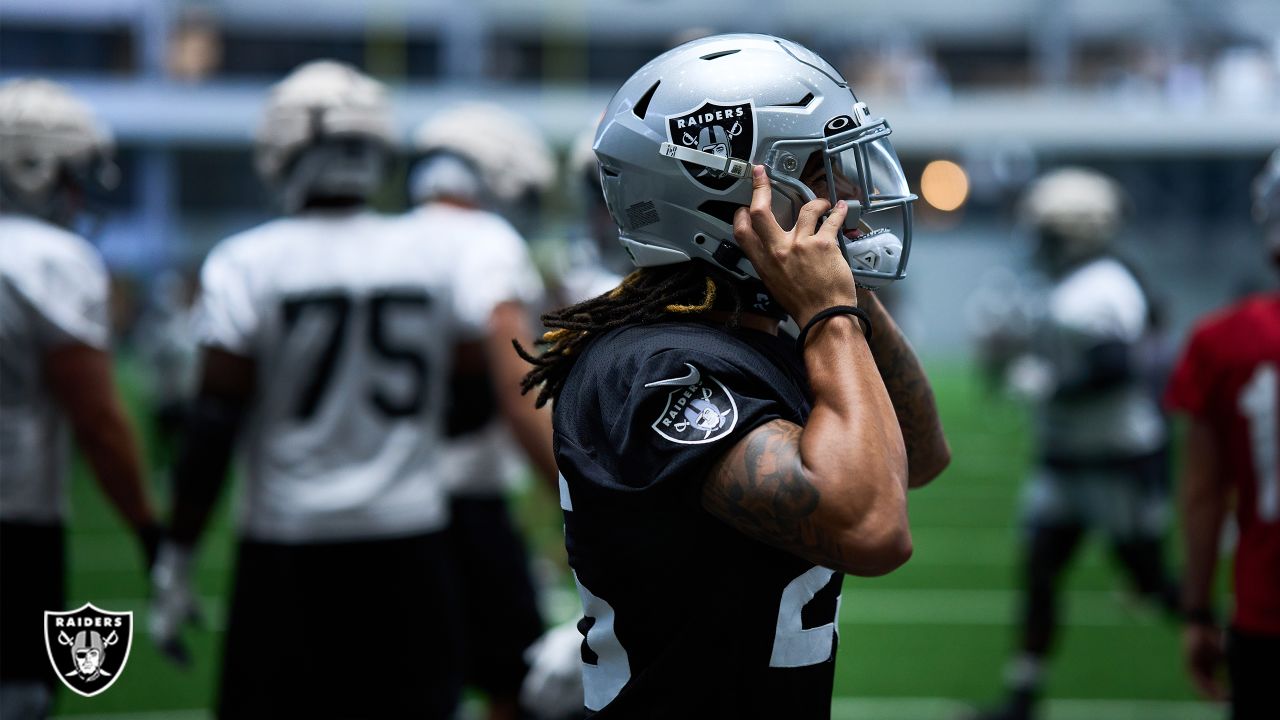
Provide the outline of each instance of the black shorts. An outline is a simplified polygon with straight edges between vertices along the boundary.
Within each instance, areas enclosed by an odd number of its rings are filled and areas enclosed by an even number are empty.
[[[1273,720],[1280,717],[1280,694],[1276,690],[1276,670],[1280,662],[1280,635],[1267,635],[1244,632],[1233,627],[1228,634],[1227,647],[1228,667],[1231,683],[1232,703],[1231,720]]]
[[[492,698],[515,698],[528,668],[523,656],[525,649],[539,637],[543,628],[524,544],[512,522],[503,497],[463,497],[454,497],[451,503],[452,521],[448,532],[453,545],[463,607],[466,684],[481,690]]]
[[[461,689],[461,664],[452,563],[443,532],[390,539],[297,545],[242,540],[239,544],[233,594],[226,633],[217,714],[222,718],[320,717],[325,718],[452,718]]]
[[[44,628],[44,611],[65,611],[65,531],[61,524],[36,524],[0,521],[0,681],[40,681],[51,689],[58,685],[45,647]]]

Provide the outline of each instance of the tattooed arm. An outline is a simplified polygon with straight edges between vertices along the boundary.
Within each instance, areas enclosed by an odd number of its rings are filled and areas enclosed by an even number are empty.
[[[749,536],[819,564],[855,575],[887,574],[907,560],[912,548],[906,509],[907,457],[894,409],[857,319],[843,314],[814,325],[803,353],[815,403],[803,429],[779,419],[752,430],[719,460],[704,483],[701,502],[708,511]],[[771,210],[772,190],[764,167],[754,165],[752,205],[735,212],[734,237],[775,298],[803,325],[825,307],[858,304],[853,279],[836,240],[848,208],[844,202],[811,201],[802,207],[792,230],[782,230]]]
[[[856,575],[882,575],[902,565],[912,553],[906,509],[906,463],[902,440],[890,404],[855,321],[846,317],[825,322],[812,337],[805,354],[815,395],[814,409],[805,428],[783,420],[773,420],[747,434],[717,462],[703,485],[702,504],[708,511],[747,535],[821,565]]]
[[[908,341],[874,293],[858,289],[858,306],[868,312],[875,333],[872,345],[872,353],[895,410],[907,452],[909,486],[913,488],[923,486],[938,476],[950,463],[950,449],[944,434],[930,382]]]

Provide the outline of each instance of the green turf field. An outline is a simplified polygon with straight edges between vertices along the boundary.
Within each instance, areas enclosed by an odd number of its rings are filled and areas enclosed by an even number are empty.
[[[915,542],[915,557],[902,569],[882,579],[848,579],[844,590],[834,717],[885,720],[952,718],[968,703],[998,698],[1002,668],[1013,639],[1011,623],[1018,595],[1014,565],[1019,536],[1014,522],[1018,487],[1029,457],[1025,415],[1015,404],[989,398],[966,367],[942,364],[932,371],[954,457],[952,467],[930,487],[913,493],[911,511]],[[1174,720],[1222,717],[1217,709],[1196,702],[1180,666],[1177,630],[1151,611],[1129,600],[1104,548],[1092,541],[1077,560],[1066,581],[1066,627],[1049,676],[1049,720]],[[228,592],[231,551],[230,525],[223,511],[201,550],[198,592],[206,598],[206,629],[189,633],[195,664],[185,671],[167,664],[148,643],[141,612],[127,669],[112,690],[88,700],[62,690],[56,710],[64,715],[193,719],[206,717],[214,686],[224,598]],[[110,610],[144,610],[145,582],[135,546],[82,471],[74,479],[70,562],[69,607],[89,601]],[[517,503],[535,544],[560,563],[558,508],[534,489]],[[339,668],[319,683],[341,681]],[[136,387],[127,368],[123,373],[126,387]]]

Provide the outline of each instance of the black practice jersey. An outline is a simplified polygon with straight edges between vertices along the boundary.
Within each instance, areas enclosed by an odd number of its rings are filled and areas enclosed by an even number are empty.
[[[555,439],[568,554],[584,606],[582,647],[586,706],[598,718],[829,718],[841,575],[750,538],[705,511],[700,504],[701,483],[715,462],[749,431],[776,418],[803,425],[811,408],[802,360],[790,342],[762,332],[683,322],[630,327],[604,334],[584,351],[567,379],[555,406]]]

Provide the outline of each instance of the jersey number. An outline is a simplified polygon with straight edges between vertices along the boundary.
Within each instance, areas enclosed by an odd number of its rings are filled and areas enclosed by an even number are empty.
[[[1280,448],[1277,444],[1280,428],[1277,423],[1280,400],[1280,386],[1276,364],[1267,363],[1259,366],[1247,384],[1243,386],[1238,399],[1238,408],[1248,422],[1255,474],[1258,482],[1257,495],[1257,511],[1262,522],[1273,522],[1280,518]]]
[[[305,421],[314,415],[332,381],[343,346],[357,342],[385,363],[402,368],[410,383],[408,390],[396,395],[372,380],[367,396],[370,404],[387,418],[400,418],[415,415],[425,406],[429,363],[421,349],[393,338],[389,330],[394,316],[401,312],[424,314],[430,305],[429,295],[419,291],[380,291],[363,302],[338,293],[309,295],[287,299],[283,302],[283,315],[286,331],[291,333],[304,317],[316,316],[325,323],[321,351],[304,382],[293,413],[296,420]],[[348,337],[349,319],[354,311],[368,313],[367,332],[362,340]]]
[[[787,584],[782,593],[769,666],[793,668],[820,664],[831,658],[839,615],[840,600],[837,596],[834,621],[815,628],[803,629],[802,613],[804,608],[833,578],[835,571],[819,566],[814,566]],[[574,574],[584,609],[584,618],[578,625],[584,636],[583,648],[585,704],[589,710],[598,711],[617,697],[631,676],[628,658],[615,633],[615,611],[608,602],[594,595]]]
[[[628,657],[618,639],[614,628],[615,614],[611,605],[595,595],[583,585],[574,573],[584,611],[584,617],[579,623],[579,631],[585,635],[582,649],[584,696],[585,705],[589,710],[598,711],[617,697],[631,676]]]

